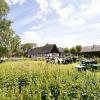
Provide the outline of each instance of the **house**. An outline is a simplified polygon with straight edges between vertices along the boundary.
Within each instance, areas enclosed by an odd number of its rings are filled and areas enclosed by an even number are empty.
[[[62,50],[57,48],[57,46],[55,44],[48,44],[42,47],[37,47],[37,48],[32,49],[28,52],[28,57],[32,58],[33,57],[34,58],[34,57],[62,57],[63,55],[62,53],[64,53],[63,50],[61,51]],[[60,50],[60,51],[59,50]],[[60,51],[61,51],[61,52]]]
[[[60,47],[58,48],[59,52],[59,57],[62,58],[64,57],[64,49]]]
[[[81,55],[84,55],[86,57],[100,57],[100,45],[94,45],[92,46],[87,46],[83,47],[81,51]]]

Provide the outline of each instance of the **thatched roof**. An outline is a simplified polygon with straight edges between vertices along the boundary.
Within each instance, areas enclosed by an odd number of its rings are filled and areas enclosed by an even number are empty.
[[[94,46],[89,46],[83,47],[81,52],[100,52],[100,45],[92,45]]]
[[[32,49],[28,52],[29,55],[40,54],[55,53],[59,53],[59,51],[56,45],[54,44],[48,44],[42,47],[39,47]]]

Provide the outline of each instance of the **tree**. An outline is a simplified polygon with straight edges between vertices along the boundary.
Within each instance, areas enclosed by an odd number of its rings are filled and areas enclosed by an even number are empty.
[[[4,18],[5,14],[6,16],[9,11],[9,7],[5,1],[6,0],[0,0],[0,18],[1,20],[3,16]]]
[[[21,48],[23,52],[24,56],[26,56],[26,53],[30,50],[38,46],[37,45],[36,43],[24,43],[26,44],[22,44],[21,47]]]
[[[0,44],[3,50],[4,49],[5,49],[4,52],[1,53],[8,55],[6,54],[9,54],[10,49],[11,45],[11,39],[13,35],[14,31],[10,28],[11,24],[11,21],[9,20],[3,19],[1,20],[0,21]]]
[[[71,54],[76,55],[76,48],[74,47],[73,46],[70,50]]]
[[[10,29],[11,21],[9,20],[7,20],[4,18],[5,14],[6,16],[9,10],[9,8],[7,4],[4,0],[0,0],[0,56],[3,56],[7,54],[8,52],[9,47],[9,43],[12,32],[11,27]]]
[[[15,44],[15,40],[16,41],[19,41],[17,36],[15,34],[12,28],[11,27],[12,21],[7,19],[6,20],[6,16],[9,11],[9,7],[5,1],[6,0],[0,0],[0,54],[1,58],[3,56],[8,56],[15,50],[16,46],[14,46],[19,44],[16,42]]]
[[[21,45],[20,37],[19,36],[15,34],[11,39],[11,53],[17,55],[21,55],[17,53],[21,53],[19,52],[20,50],[19,51],[20,48],[20,43]]]
[[[82,47],[81,45],[76,45],[75,49],[76,47],[76,51],[77,55],[79,55],[80,51],[81,53]]]
[[[70,52],[69,48],[64,48],[64,52],[65,56],[69,55]]]

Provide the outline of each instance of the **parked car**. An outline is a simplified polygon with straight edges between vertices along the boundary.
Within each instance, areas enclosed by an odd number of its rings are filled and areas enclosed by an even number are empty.
[[[72,63],[73,59],[71,57],[67,57],[63,59],[62,62],[63,64],[67,64]]]
[[[75,67],[79,70],[84,70],[88,69],[92,70],[96,70],[100,69],[100,65],[98,64],[96,60],[82,60],[80,64]]]

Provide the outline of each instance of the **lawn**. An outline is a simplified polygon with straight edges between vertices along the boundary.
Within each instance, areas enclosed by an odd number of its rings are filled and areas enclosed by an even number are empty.
[[[23,60],[19,61],[10,61],[0,64],[0,99],[3,100],[100,100],[100,72],[92,72],[88,71],[84,72],[84,71],[79,72],[75,69],[76,63],[66,65],[50,64],[46,64],[45,62],[41,61]]]

